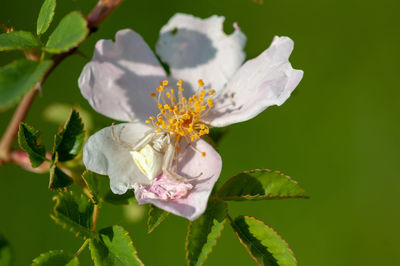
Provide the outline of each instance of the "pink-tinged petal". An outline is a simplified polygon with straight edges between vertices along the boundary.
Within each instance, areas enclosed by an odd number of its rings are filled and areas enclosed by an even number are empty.
[[[159,85],[160,81],[166,79],[166,75],[164,70],[151,50],[140,35],[131,30],[127,29],[116,32],[115,42],[108,40],[101,40],[97,42],[93,58],[84,68],[79,78],[78,82],[82,94],[96,111],[111,118],[122,121],[132,121],[138,119],[143,121],[148,115],[156,112],[156,105],[150,95]]]
[[[222,161],[220,155],[215,151],[213,147],[203,140],[201,139],[196,142],[191,144],[198,150],[207,154],[203,157],[199,152],[196,152],[189,148],[182,159],[178,162],[178,173],[191,178],[195,177],[202,173],[200,177],[189,182],[193,187],[184,198],[164,200],[149,198],[141,198],[140,196],[142,192],[139,187],[135,192],[139,204],[151,203],[160,208],[176,215],[184,217],[190,220],[194,220],[200,216],[206,209],[208,199],[214,185],[220,174],[222,166]]]
[[[178,182],[170,180],[166,175],[162,174],[152,182],[151,186],[147,186],[139,185],[136,191],[136,197],[142,199],[150,198],[151,199],[161,200],[164,201],[172,199],[179,199],[185,197],[190,191],[194,186],[187,182]]]
[[[110,186],[112,191],[117,194],[124,194],[129,189],[134,188],[136,183],[149,184],[150,180],[145,176],[142,173],[135,164],[129,151],[116,141],[112,137],[111,127],[107,127],[99,131],[90,137],[84,148],[83,155],[83,161],[86,168],[96,173],[109,176],[110,180]],[[126,123],[115,125],[114,130],[116,137],[121,131],[121,140],[134,144],[143,137],[146,132],[150,129],[147,125],[137,122],[135,123]]]
[[[177,79],[182,79],[190,84],[193,90],[198,88],[198,79],[203,79],[205,84],[216,91],[221,90],[241,65],[245,58],[245,54],[243,50],[246,42],[246,37],[240,30],[236,23],[234,26],[234,31],[231,35],[224,34],[223,27],[224,17],[216,16],[215,15],[205,19],[198,18],[191,15],[183,14],[178,13],[171,18],[165,26],[161,29],[159,39],[156,46],[156,51],[163,61],[169,64],[171,75]]]
[[[215,100],[215,105],[204,119],[204,121],[215,127],[221,127],[251,119],[263,111],[270,106],[283,104],[289,97],[291,93],[299,83],[303,76],[303,71],[299,70],[293,69],[289,61],[289,57],[293,49],[293,41],[287,37],[275,37],[270,47],[257,57],[246,62],[236,73],[223,92],[218,95]]]

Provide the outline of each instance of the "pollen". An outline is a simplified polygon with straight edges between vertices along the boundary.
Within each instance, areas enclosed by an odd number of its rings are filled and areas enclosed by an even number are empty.
[[[183,86],[183,82],[181,79],[176,83],[179,89],[175,90],[168,87],[168,81],[164,80],[156,90],[158,97],[155,92],[150,94],[151,97],[156,98],[159,112],[156,116],[150,116],[146,123],[150,124],[151,123],[157,132],[164,132],[169,134],[174,137],[175,141],[181,138],[185,138],[189,143],[197,140],[203,135],[209,134],[209,126],[202,122],[203,118],[215,104],[211,98],[215,91],[204,89],[205,83],[200,78],[198,81],[199,88],[195,94],[187,98],[183,96],[184,89]],[[205,157],[205,152],[200,154]]]

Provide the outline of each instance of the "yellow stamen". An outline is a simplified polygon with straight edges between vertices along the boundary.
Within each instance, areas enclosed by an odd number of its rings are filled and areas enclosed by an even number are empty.
[[[195,141],[204,135],[209,134],[209,129],[207,125],[201,122],[201,118],[214,106],[214,103],[210,97],[214,94],[213,90],[206,91],[201,87],[204,87],[204,82],[200,79],[198,83],[200,87],[195,94],[188,98],[184,97],[182,92],[184,91],[182,79],[177,82],[178,88],[178,94],[175,94],[175,89],[168,89],[168,91],[164,92],[168,82],[167,80],[160,82],[160,86],[157,88],[158,96],[154,92],[149,95],[152,97],[158,97],[157,106],[159,110],[159,114],[156,116],[151,116],[145,122],[149,124],[152,123],[157,132],[165,132],[171,135],[176,139],[183,137],[191,141]],[[170,99],[170,103],[165,102],[167,98]]]
[[[204,83],[202,79],[199,79],[198,82],[199,86],[202,87],[204,86]]]

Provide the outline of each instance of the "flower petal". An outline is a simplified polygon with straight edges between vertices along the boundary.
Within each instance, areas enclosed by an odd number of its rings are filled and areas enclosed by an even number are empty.
[[[78,82],[82,94],[96,111],[111,118],[122,121],[132,121],[135,119],[145,120],[148,116],[157,112],[156,105],[150,95],[159,85],[160,81],[166,78],[165,72],[153,53],[141,36],[132,30],[126,29],[117,32],[115,37],[116,41],[106,40],[101,40],[97,42],[93,58],[84,68],[79,78]]]
[[[195,177],[202,173],[200,177],[189,182],[193,185],[193,189],[189,191],[186,197],[178,199],[164,201],[148,198],[142,199],[137,196],[138,203],[141,204],[151,203],[160,208],[176,215],[184,217],[190,220],[194,220],[200,216],[205,211],[210,193],[221,172],[222,162],[220,155],[215,151],[213,147],[203,140],[200,139],[196,142],[191,144],[198,150],[207,154],[203,157],[199,152],[196,152],[191,149],[187,150],[184,157],[178,162],[178,173],[188,177]],[[140,195],[141,191],[136,191],[136,195]]]
[[[288,60],[294,45],[293,41],[287,37],[275,37],[270,47],[257,57],[248,61],[239,69],[222,93],[217,96],[215,100],[215,107],[211,109],[207,116],[204,120],[214,127],[221,127],[251,119],[263,111],[270,106],[283,104],[289,97],[291,93],[301,81],[304,71],[293,69]]]
[[[124,147],[112,138],[112,127],[108,127],[101,130],[90,137],[84,148],[83,155],[83,161],[87,169],[102,175],[108,175],[110,179],[110,186],[112,191],[117,194],[124,194],[129,189],[133,189],[136,183],[149,184],[150,180],[145,176],[141,172],[134,162],[129,150]],[[145,135],[146,131],[150,129],[147,125],[140,123],[124,123],[113,126],[116,137],[121,131],[121,140],[134,144]]]
[[[227,83],[243,62],[245,58],[245,54],[243,50],[246,42],[246,37],[240,30],[238,26],[234,24],[235,31],[231,35],[226,35],[223,30],[223,23],[225,18],[215,15],[205,19],[201,19],[190,15],[178,13],[171,18],[165,26],[161,29],[159,39],[156,46],[156,51],[163,61],[169,64],[171,75],[177,79],[182,79],[190,84],[193,90],[198,88],[197,79],[203,79],[206,85],[217,91],[221,90]]]

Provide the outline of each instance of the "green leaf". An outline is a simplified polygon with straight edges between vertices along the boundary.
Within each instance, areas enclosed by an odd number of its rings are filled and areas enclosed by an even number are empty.
[[[67,193],[61,193],[57,195],[53,198],[56,202],[53,214],[50,215],[53,220],[64,228],[76,234],[76,236],[81,235],[85,238],[92,237],[96,237],[96,233],[91,231],[92,223],[92,217],[94,206],[90,200],[84,195],[73,192],[69,192]]]
[[[58,153],[58,160],[61,162],[71,160],[78,155],[82,148],[84,140],[85,135],[84,134],[84,127],[81,119],[78,112],[73,109],[63,129],[60,130],[55,136],[55,142],[53,150],[53,156],[55,156],[55,153]]]
[[[133,190],[129,190],[124,194],[121,195],[113,193],[110,188],[110,182],[108,177],[94,173],[88,170],[86,170],[82,175],[82,177],[91,192],[93,197],[92,200],[96,205],[102,202],[107,202],[116,205],[124,205],[129,204],[136,203],[135,195]]]
[[[50,174],[49,189],[53,190],[57,190],[65,188],[69,186],[73,183],[73,180],[57,166],[58,160],[58,153],[57,153],[53,162],[50,169]]]
[[[307,198],[304,189],[301,188],[298,183],[289,177],[278,171],[274,171],[265,169],[257,169],[241,173],[225,182],[218,192],[218,198],[225,200],[233,200],[237,201],[250,200],[271,199],[294,198]]]
[[[0,69],[0,111],[6,109],[10,107],[19,101],[25,93],[34,87],[36,83],[40,82],[45,74],[51,66],[53,61],[49,60],[46,60],[39,62],[30,61],[25,59],[21,59],[13,62],[1,68]]]
[[[65,16],[60,22],[54,31],[50,36],[44,50],[50,53],[60,53],[65,52],[77,46],[85,39],[89,32],[85,18],[77,11],[73,11]]]
[[[19,127],[18,136],[18,140],[20,148],[25,151],[28,155],[33,168],[40,166],[46,158],[45,157],[46,152],[45,148],[41,143],[41,136],[39,131],[28,125],[22,122]]]
[[[98,204],[104,201],[105,196],[109,193],[110,193],[109,178],[105,176],[102,176],[88,170],[86,170],[82,175],[82,177],[92,195],[92,199],[94,203],[94,204]]]
[[[41,7],[37,21],[37,35],[40,35],[46,32],[50,25],[53,19],[55,13],[56,1],[57,0],[45,0]]]
[[[190,222],[188,229],[185,248],[186,250],[186,256],[187,264],[191,266],[194,265],[202,265],[205,261],[220,237],[226,221],[226,202],[220,201],[209,201],[209,203],[206,212],[196,220]]]
[[[42,46],[41,42],[34,37],[32,33],[24,31],[12,31],[14,32],[0,34],[0,51],[21,50],[36,48],[37,48]]]
[[[11,248],[8,241],[6,240],[2,234],[0,234],[0,265],[2,266],[6,266],[11,265],[12,259],[12,253]]]
[[[160,223],[166,219],[169,214],[169,213],[151,204],[149,206],[147,225],[149,235]]]
[[[42,254],[38,257],[33,260],[32,266],[53,266],[57,265],[64,266],[64,265],[69,266],[78,266],[79,264],[78,258],[62,250],[55,250],[53,251],[49,251],[45,253]]]
[[[84,125],[86,134],[93,129],[93,122],[91,113],[79,106],[61,103],[50,103],[44,107],[42,114],[43,119],[49,122],[53,123],[57,125],[65,123],[65,117],[69,116],[72,108],[78,111]]]
[[[99,239],[91,239],[89,243],[89,247],[91,252],[91,256],[96,266],[100,266],[127,265],[144,265],[141,261],[137,255],[137,252],[133,245],[133,244],[128,232],[122,227],[117,225],[111,226],[113,227],[108,227],[99,231],[100,236]]]
[[[239,216],[233,221],[231,221],[231,224],[240,241],[245,247],[255,261],[260,265],[279,266],[277,265],[293,266],[297,265],[296,258],[286,242],[270,227],[263,222],[253,217],[247,216]]]

